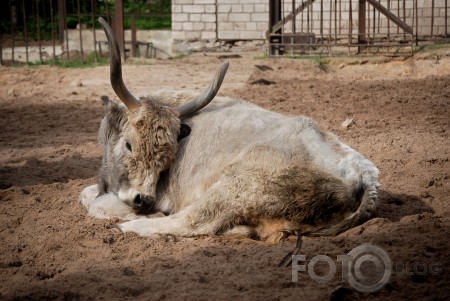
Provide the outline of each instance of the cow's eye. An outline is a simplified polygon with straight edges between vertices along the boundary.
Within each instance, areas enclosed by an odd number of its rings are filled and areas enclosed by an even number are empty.
[[[125,145],[127,149],[131,152],[132,150],[131,144],[127,142],[126,141]]]

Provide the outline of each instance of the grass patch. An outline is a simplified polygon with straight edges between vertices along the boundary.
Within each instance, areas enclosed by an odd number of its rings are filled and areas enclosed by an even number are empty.
[[[268,53],[266,52],[263,53],[255,56],[254,59],[267,60],[267,59],[271,60],[282,59],[303,60],[310,61],[317,63],[319,68],[324,71],[327,72],[329,71],[329,65],[330,61],[329,58],[326,58],[320,55],[283,55],[270,57]]]
[[[446,51],[450,51],[450,44],[446,43],[442,43],[442,44],[437,43],[435,44],[423,45],[416,47],[415,51],[413,52],[418,53],[422,53],[429,52],[434,53],[432,52]]]
[[[268,53],[267,51],[264,52],[255,56],[254,55],[254,59],[265,60],[265,59],[269,59],[271,58]],[[274,58],[276,58],[275,56]]]
[[[29,62],[27,66],[33,67],[46,65],[57,66],[63,68],[83,68],[107,65],[109,64],[108,59],[105,57],[99,56],[101,55],[96,56],[95,52],[90,52],[84,60],[78,59],[68,59],[70,60],[62,59],[58,59],[60,58],[50,60],[42,61]]]

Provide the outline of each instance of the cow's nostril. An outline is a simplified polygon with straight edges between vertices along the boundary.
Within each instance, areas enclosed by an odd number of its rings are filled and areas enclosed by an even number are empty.
[[[139,194],[134,198],[132,208],[139,214],[147,214],[151,212],[152,212],[155,202],[154,197],[151,197],[143,194]]]
[[[140,207],[142,205],[143,201],[140,195],[139,194],[134,198],[133,202],[136,207]]]

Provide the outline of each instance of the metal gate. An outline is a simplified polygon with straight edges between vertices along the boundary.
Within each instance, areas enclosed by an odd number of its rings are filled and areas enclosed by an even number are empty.
[[[152,52],[152,47],[151,43],[136,40],[136,20],[143,19],[147,22],[162,20],[168,20],[167,25],[170,29],[171,15],[170,0],[151,0],[146,1],[126,0],[105,1],[101,0],[1,0],[0,5],[0,65],[6,64],[27,63],[35,61],[53,61],[59,59],[69,60],[75,58],[84,61],[88,55],[94,55],[95,60],[101,54],[102,46],[104,51],[106,39],[97,39],[96,29],[100,28],[96,18],[103,16],[112,26],[123,53],[128,52],[134,56],[144,55],[151,56]],[[131,40],[124,40],[124,28],[131,28]],[[87,35],[93,53],[87,53],[86,48],[83,43],[86,39]],[[73,36],[77,41],[69,46],[69,35]],[[124,11],[124,4],[127,4],[128,11]],[[145,49],[140,53],[139,48]]]
[[[269,10],[270,15],[268,36],[271,55],[320,53],[318,54],[330,54],[349,53],[367,54],[379,53],[397,55],[413,54],[413,46],[418,44],[421,39],[448,39],[448,5],[447,0],[431,0],[426,2],[418,0],[309,0],[299,1],[271,0]],[[441,23],[437,33],[437,19]]]

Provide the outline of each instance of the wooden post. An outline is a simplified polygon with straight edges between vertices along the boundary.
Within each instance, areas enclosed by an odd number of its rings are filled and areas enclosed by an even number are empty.
[[[22,14],[23,20],[23,24],[24,24],[23,28],[25,43],[26,61],[27,65],[29,62],[29,58],[28,39],[27,26],[24,26],[27,24],[26,19],[25,1],[26,0],[22,0],[22,8],[23,16]],[[54,44],[54,41],[53,42]]]
[[[366,0],[359,0],[358,15],[358,44],[361,45],[366,43],[365,35],[366,29]],[[361,52],[364,48],[365,47],[358,46],[358,53],[362,53]]]
[[[135,15],[132,15],[130,24],[131,26],[131,39],[132,55],[133,57],[137,57],[137,46],[138,48],[137,39],[137,34],[135,20]]]
[[[349,34],[349,38],[348,36],[349,42],[348,40],[349,46],[352,44],[353,26],[353,14],[352,1],[349,1]],[[331,17],[330,18],[331,20]]]
[[[58,38],[60,42],[63,42],[64,38],[65,22],[65,1],[63,0],[58,0]]]
[[[80,51],[81,57],[81,61],[84,62],[84,56],[83,45],[82,28],[83,28],[81,20],[81,11],[80,0],[77,0],[77,11],[78,19],[79,33]]]
[[[448,28],[447,30],[448,22],[448,15],[447,11],[448,7],[447,0],[445,0],[445,36],[448,37]]]
[[[431,13],[432,13],[431,20],[431,32],[430,34],[432,39],[434,32],[434,19],[435,13],[434,15],[435,5],[435,1],[433,0],[430,2],[432,3],[431,6],[432,4]]]
[[[418,41],[419,43],[418,38],[418,5],[417,0],[414,0],[415,12],[415,18],[416,34],[416,46],[418,46]]]
[[[123,0],[116,0],[115,11],[114,24],[114,28],[115,34],[122,56],[124,62],[126,58],[125,54],[124,39],[124,21],[123,8],[124,8],[123,4]]]
[[[274,25],[278,23],[281,19],[281,0],[271,0],[269,4],[269,33],[276,33],[280,34],[281,32],[281,28],[277,29],[275,32],[271,32]]]
[[[278,44],[282,42],[282,41],[281,37],[272,38],[270,34],[281,34],[281,28],[277,28],[276,30],[273,30],[274,26],[281,21],[281,0],[270,0],[269,3],[269,22],[268,37],[267,37],[269,41],[269,54],[272,55],[279,55],[280,47],[278,46],[274,46],[274,44]]]
[[[296,32],[296,17],[294,14],[293,18],[291,26],[292,24],[292,34],[295,34]],[[292,10],[294,13],[296,6],[296,4],[295,0],[293,0],[292,3]]]

